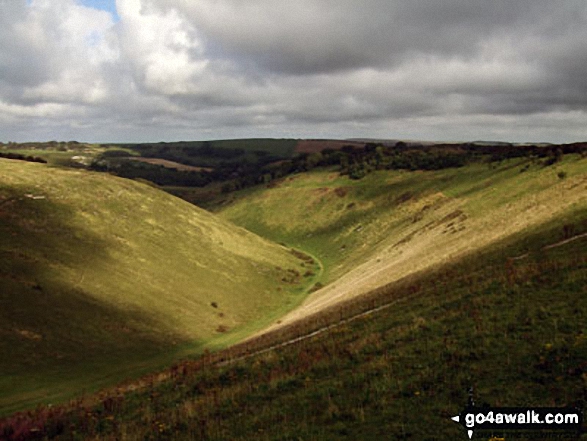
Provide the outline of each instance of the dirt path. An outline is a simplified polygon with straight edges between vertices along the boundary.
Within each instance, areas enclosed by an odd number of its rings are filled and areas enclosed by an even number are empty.
[[[300,250],[296,248],[293,248],[298,251],[303,253],[311,257],[317,263],[319,267],[319,271],[317,275],[312,279],[313,282],[320,279],[322,276],[324,272],[324,266],[321,260],[319,259],[313,254],[305,250]],[[307,292],[311,287],[306,290],[306,294]]]
[[[578,235],[577,235],[570,238],[559,241],[545,246],[540,249],[542,250],[546,250],[558,247],[574,241],[584,237],[587,237],[587,233],[583,233]],[[515,260],[520,260],[525,258],[529,256],[529,253],[524,253],[524,254],[510,258],[510,259]]]
[[[227,360],[222,361],[217,363],[218,367],[228,365],[277,349],[289,346],[298,342],[306,340],[340,326],[361,318],[375,313],[393,306],[407,299],[397,299],[379,306],[323,327],[309,333],[253,352]],[[587,232],[570,238],[553,243],[542,247],[543,251],[561,246],[587,236]],[[527,257],[529,253],[522,255],[510,259],[521,259]],[[251,338],[252,339],[263,333],[262,331]]]
[[[574,241],[583,237],[587,237],[587,233],[584,233],[579,235],[551,244],[544,247],[541,249],[545,250],[558,247],[570,242]]]
[[[388,308],[395,305],[401,301],[406,299],[396,299],[396,300],[366,311],[338,321],[307,334],[273,345],[269,347],[227,360],[222,361],[217,363],[218,366],[224,366],[255,356],[297,343],[301,341],[306,340],[340,326]]]
[[[281,348],[286,347],[311,338],[326,332],[359,319],[389,308],[409,299],[409,297],[396,299],[384,304],[335,322],[303,335],[289,339],[262,349],[255,350],[245,354],[227,358],[212,362],[212,365],[219,366],[228,366],[237,362]],[[135,391],[151,386],[155,382],[161,382],[167,380],[172,377],[171,370],[166,370],[150,377],[146,380],[134,381],[127,385],[117,387],[117,393]],[[587,232],[567,239],[559,241],[543,247],[542,250],[552,249],[587,236]],[[309,253],[305,252],[305,254],[310,255],[320,264],[321,271],[317,278],[322,274],[323,268],[321,261]],[[266,332],[262,331],[246,340],[252,340]],[[520,256],[509,258],[512,259],[519,259],[527,257],[529,253]]]

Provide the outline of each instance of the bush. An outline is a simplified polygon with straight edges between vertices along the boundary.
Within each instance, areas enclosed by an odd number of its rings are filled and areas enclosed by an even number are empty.
[[[17,160],[21,160],[29,162],[46,163],[48,162],[44,159],[39,157],[27,156],[21,154],[9,152],[7,153],[0,153],[0,158],[3,158]]]

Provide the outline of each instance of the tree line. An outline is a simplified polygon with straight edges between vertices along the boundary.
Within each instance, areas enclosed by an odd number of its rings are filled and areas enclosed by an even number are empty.
[[[137,145],[133,147],[141,156],[165,159],[193,166],[212,167],[212,170],[192,171],[182,171],[151,164],[147,164],[115,157],[128,156],[128,152],[115,150],[103,153],[90,167],[96,170],[108,171],[123,177],[146,179],[160,185],[202,187],[214,182],[222,183],[221,190],[225,193],[260,184],[270,185],[274,181],[289,175],[308,171],[321,167],[335,167],[339,173],[353,179],[361,179],[375,170],[436,170],[461,167],[474,162],[497,162],[514,158],[531,158],[549,166],[561,161],[565,154],[587,154],[587,143],[553,145],[477,144],[473,143],[420,145],[398,142],[393,145],[367,143],[363,146],[347,145],[339,149],[327,149],[312,153],[298,153],[295,157],[287,158],[272,155],[265,151],[246,151],[240,148],[217,148],[205,142],[198,146],[173,147],[163,144],[153,144]]]
[[[44,158],[29,155],[25,155],[11,152],[0,152],[0,158],[3,158],[17,160],[21,160],[31,162],[43,163],[47,163],[47,162]]]

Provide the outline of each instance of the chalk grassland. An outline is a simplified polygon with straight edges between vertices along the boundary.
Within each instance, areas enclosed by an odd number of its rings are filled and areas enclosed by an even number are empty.
[[[290,250],[272,243],[170,195],[140,183],[103,174],[53,168],[40,164],[0,159],[0,413],[6,413],[42,402],[51,402],[92,390],[161,366],[204,349],[223,347],[262,327],[298,304],[304,296],[304,291],[319,271],[316,263],[301,259]]]
[[[356,182],[331,170],[293,175],[269,189],[259,187],[223,196],[210,204],[218,214],[270,239],[301,249],[316,257],[311,261],[226,223],[141,183],[86,172],[49,169],[43,165],[1,160],[0,189],[0,300],[5,307],[1,313],[0,407],[4,414],[43,401],[59,400],[158,368],[206,348],[226,346],[280,319],[282,326],[353,299],[359,301],[359,295],[411,275],[419,278],[449,262],[467,262],[479,250],[517,237],[516,250],[494,249],[486,282],[510,273],[506,257],[521,256],[531,249],[539,256],[541,247],[584,232],[587,161],[574,154],[550,167],[522,159],[429,172],[377,171]],[[552,310],[546,309],[556,328],[564,320],[566,341],[579,332],[584,320],[568,326],[566,303],[581,305],[574,292],[561,293],[582,283],[581,260],[567,262],[578,270],[571,283],[560,291],[558,275],[549,278],[539,299],[560,296]],[[533,260],[515,259],[529,275],[556,270],[560,248],[580,256],[581,240],[547,251],[552,258],[544,266]],[[426,320],[430,299],[422,296],[422,304],[414,306],[414,316],[394,315],[387,327],[408,326],[419,315]],[[279,318],[304,300],[307,287],[317,282],[326,286],[312,294],[295,315]],[[519,279],[526,299],[542,279]],[[551,331],[547,328],[535,334],[527,329],[516,334],[515,340],[534,339]],[[555,219],[549,234],[529,237],[527,233]],[[495,312],[505,305],[523,315],[523,303],[497,302]],[[494,285],[485,293],[503,297],[507,285]],[[212,416],[220,440],[227,431],[222,420]],[[171,414],[156,414],[171,427],[181,427]],[[338,360],[323,373],[336,382]],[[393,341],[387,332],[381,347],[390,352]],[[528,360],[517,357],[507,365],[515,369]],[[400,377],[406,375],[406,358],[397,365]],[[511,327],[518,315],[503,319]],[[452,367],[464,369],[466,357]],[[577,306],[576,317],[584,316],[583,306]],[[455,344],[462,345],[467,337],[463,333]],[[541,318],[541,309],[527,312]],[[306,355],[292,351],[292,360]],[[404,292],[419,291],[417,283]],[[471,312],[463,306],[458,317]],[[457,279],[474,270],[467,267]],[[449,285],[444,294],[461,285]],[[453,332],[449,322],[444,334]],[[351,341],[364,336],[350,335]]]
[[[44,408],[0,422],[0,430],[9,440],[23,437],[71,440],[94,439],[243,440],[360,440],[397,439],[432,440],[467,439],[464,429],[449,419],[463,410],[472,387],[476,405],[556,407],[575,406],[585,402],[587,343],[585,324],[587,315],[587,238],[579,236],[587,230],[587,211],[579,210],[495,243],[483,252],[476,252],[434,270],[385,287],[366,297],[354,299],[341,314],[381,305],[390,305],[297,343],[227,364],[214,356],[171,368],[160,382],[154,376],[133,392],[116,391],[96,397],[92,405],[75,402],[66,407]],[[299,330],[321,327],[319,318],[306,319]],[[561,243],[571,228],[576,232],[575,239]],[[325,325],[340,314],[335,308]],[[494,432],[493,436],[510,438],[507,434]]]
[[[311,252],[323,261],[326,270],[320,283],[326,286],[310,295],[299,308],[280,320],[282,325],[409,275],[464,256],[507,237],[546,222],[554,216],[587,207],[587,159],[568,154],[563,161],[548,168],[529,159],[508,160],[500,163],[478,163],[464,167],[425,172],[386,171],[372,173],[357,182],[339,176],[337,172],[317,171],[288,177],[273,188],[254,188],[223,198],[208,206],[222,217],[272,240],[289,244]]]

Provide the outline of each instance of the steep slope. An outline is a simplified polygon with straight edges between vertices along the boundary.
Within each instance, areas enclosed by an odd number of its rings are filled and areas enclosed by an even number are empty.
[[[381,308],[332,325],[329,329],[285,346],[228,362],[214,363],[214,356],[172,369],[126,394],[118,392],[96,398],[89,406],[77,403],[56,409],[46,409],[0,421],[0,431],[9,439],[98,439],[249,440],[280,441],[293,439],[328,440],[365,440],[392,439],[435,440],[468,439],[465,429],[451,420],[466,405],[471,389],[477,406],[582,407],[586,397],[585,384],[587,293],[587,238],[580,233],[587,228],[585,211],[579,222],[563,215],[532,233],[523,232],[459,260],[384,289],[371,298],[360,297],[354,304],[357,313],[374,300],[383,303]],[[532,431],[524,434],[497,431],[483,434],[475,428],[475,439],[552,439],[553,433]],[[573,240],[552,246],[564,226],[573,224],[578,231]],[[231,348],[216,355],[230,361]],[[568,439],[580,439],[571,431]],[[507,255],[526,257],[508,260]]]
[[[545,223],[555,216],[576,211],[587,206],[587,159],[577,155],[567,155],[564,161],[548,167],[528,159],[511,160],[500,163],[480,163],[458,168],[426,172],[385,171],[373,173],[358,181],[353,181],[334,172],[314,172],[290,177],[275,187],[250,190],[218,205],[214,208],[221,216],[273,240],[285,242],[315,254],[325,265],[324,287],[310,295],[300,308],[280,320],[280,324],[285,324],[409,275],[464,256],[514,234]]]
[[[297,304],[311,278],[299,274],[309,263],[299,259],[292,251],[274,244],[170,195],[143,184],[102,174],[54,169],[43,165],[0,159],[0,353],[0,410],[5,411],[29,405],[41,399],[50,400],[97,387],[209,347],[220,347],[241,338]]]

